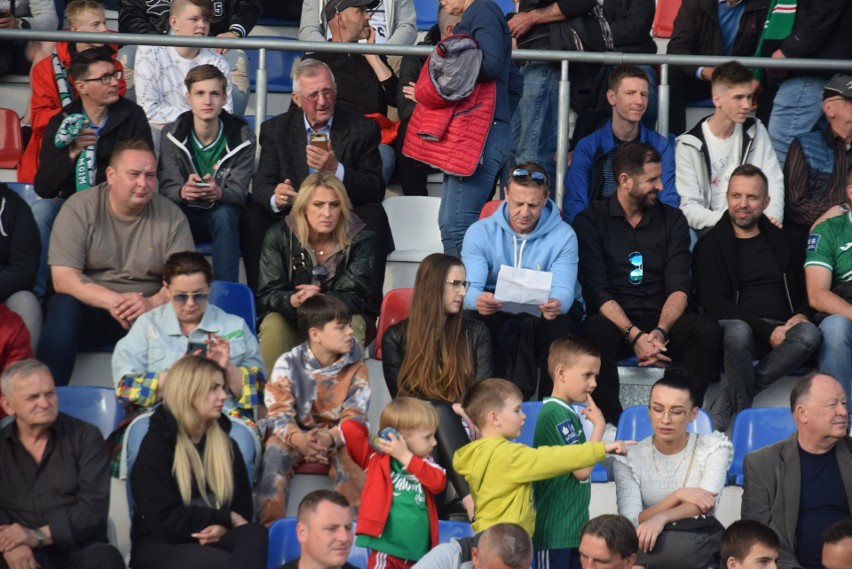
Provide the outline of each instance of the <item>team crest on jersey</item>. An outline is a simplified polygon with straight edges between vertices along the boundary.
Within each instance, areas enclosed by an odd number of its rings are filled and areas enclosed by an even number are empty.
[[[817,250],[818,244],[822,236],[818,234],[810,234],[808,238],[807,245],[807,251],[813,252]]]
[[[556,425],[556,427],[560,435],[563,439],[566,445],[571,445],[579,442],[578,435],[573,424],[570,419],[566,419],[566,420]]]

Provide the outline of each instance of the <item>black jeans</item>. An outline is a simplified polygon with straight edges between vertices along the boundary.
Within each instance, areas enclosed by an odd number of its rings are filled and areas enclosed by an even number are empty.
[[[719,357],[722,335],[721,329],[716,320],[705,315],[689,314],[680,317],[669,332],[670,340],[667,346],[667,356],[690,370],[694,376],[697,396],[696,406],[701,406],[708,384],[719,379]],[[618,360],[633,354],[633,348],[624,340],[624,332],[603,315],[598,314],[587,318],[583,326],[583,336],[598,347],[601,352],[601,369],[593,396],[596,403],[603,413],[607,422],[616,424],[623,409],[619,400],[620,388],[617,364]],[[657,314],[651,318],[630,318],[640,330],[651,331],[657,326]]]
[[[91,543],[86,546],[70,550],[62,550],[54,546],[48,546],[42,549],[33,551],[36,561],[42,569],[88,569],[92,568],[105,569],[124,569],[125,565],[121,555],[117,549],[108,543]],[[0,569],[7,569],[8,565],[4,558],[0,555]]]
[[[260,524],[251,523],[229,530],[217,543],[209,545],[201,545],[197,542],[176,544],[156,543],[133,548],[130,564],[131,569],[183,569],[195,567],[210,569],[265,569],[267,562],[268,540],[268,530]]]

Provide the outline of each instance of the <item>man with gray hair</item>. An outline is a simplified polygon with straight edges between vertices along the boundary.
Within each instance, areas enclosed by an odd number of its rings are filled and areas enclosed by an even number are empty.
[[[244,208],[241,226],[242,236],[241,240],[248,284],[257,292],[260,253],[266,228],[289,213],[299,187],[308,175],[321,170],[333,173],[343,181],[355,212],[378,237],[374,271],[374,288],[378,293],[375,303],[378,308],[387,253],[393,250],[389,224],[381,204],[385,189],[381,171],[382,162],[378,147],[381,141],[378,123],[363,116],[336,107],[337,88],[333,74],[325,63],[312,59],[305,59],[294,66],[293,102],[288,111],[263,123],[260,135],[261,156],[253,185],[254,201]]]
[[[530,537],[522,527],[513,523],[501,523],[490,527],[486,530],[474,536],[451,540],[447,543],[440,544],[429,552],[414,565],[414,569],[490,569],[498,567],[509,569],[529,569],[532,559],[532,542]]]
[[[629,569],[633,567],[637,557],[638,547],[638,538],[634,527],[626,517],[620,515],[606,514],[589,520],[581,529],[579,551],[580,561],[582,569],[590,569],[594,567],[607,567],[613,569]]]
[[[51,373],[44,363],[31,359],[17,362],[8,367],[0,379],[3,410],[15,418],[0,430],[0,554],[0,568],[26,569],[79,568],[119,569],[125,567],[121,554],[107,541],[107,523],[109,499],[109,474],[106,447],[99,430],[93,426],[59,412],[57,394]]]

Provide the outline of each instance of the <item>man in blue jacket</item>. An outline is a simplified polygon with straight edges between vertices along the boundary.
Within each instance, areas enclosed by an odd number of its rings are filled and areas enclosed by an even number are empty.
[[[463,302],[469,316],[482,320],[489,329],[494,347],[494,376],[507,378],[517,384],[527,400],[535,394],[537,383],[537,368],[543,372],[539,393],[551,393],[552,380],[547,373],[547,360],[550,344],[556,339],[572,332],[574,321],[568,313],[574,303],[578,261],[577,239],[572,228],[561,220],[557,206],[549,197],[549,188],[544,168],[538,164],[527,162],[513,167],[505,191],[505,201],[494,214],[471,225],[465,236],[462,253],[470,288]],[[547,301],[537,307],[541,315],[532,317],[525,313],[515,314],[503,310],[503,304],[494,296],[498,275],[504,265],[510,267],[552,272],[552,282]]]
[[[663,190],[658,197],[661,202],[678,208],[679,198],[675,185],[674,147],[671,141],[642,125],[642,119],[648,107],[649,83],[647,75],[641,68],[628,64],[616,67],[610,75],[607,99],[612,107],[612,118],[600,128],[579,141],[573,153],[571,164],[565,176],[565,191],[562,206],[562,215],[565,220],[572,224],[575,216],[587,208],[592,201],[605,199],[615,193],[617,183],[612,172],[612,157],[621,144],[635,140],[648,143],[655,147],[662,156],[662,176]]]

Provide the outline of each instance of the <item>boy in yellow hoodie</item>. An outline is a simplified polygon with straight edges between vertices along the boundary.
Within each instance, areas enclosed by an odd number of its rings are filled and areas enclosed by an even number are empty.
[[[465,395],[462,405],[466,414],[481,431],[481,437],[456,451],[453,462],[454,468],[465,477],[470,486],[475,508],[475,517],[472,524],[474,531],[480,532],[497,523],[506,522],[518,523],[532,536],[535,526],[535,514],[532,495],[532,482],[561,475],[596,464],[605,459],[605,453],[627,454],[628,445],[635,442],[616,441],[612,443],[593,442],[576,445],[533,448],[506,440],[519,437],[525,420],[522,408],[522,394],[515,385],[505,379],[486,379],[475,384]]]

